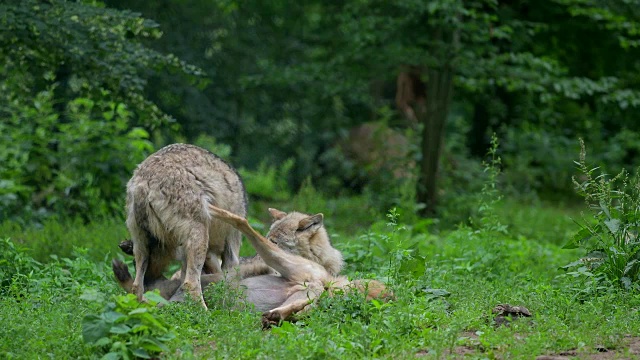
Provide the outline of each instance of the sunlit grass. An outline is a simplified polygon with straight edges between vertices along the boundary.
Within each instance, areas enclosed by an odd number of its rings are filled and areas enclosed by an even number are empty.
[[[381,220],[355,231],[335,231],[350,224],[339,216],[340,207],[321,211],[332,214],[336,246],[342,250],[349,264],[344,273],[351,276],[372,276],[387,279],[397,298],[388,304],[365,303],[357,297],[322,298],[316,309],[296,323],[265,331],[261,329],[260,314],[234,307],[223,285],[205,292],[211,308],[207,311],[188,303],[165,306],[158,313],[177,336],[168,343],[169,350],[163,358],[232,358],[243,359],[266,358],[411,358],[420,354],[428,358],[491,357],[526,359],[545,354],[558,354],[565,351],[576,354],[596,353],[599,346],[626,357],[626,335],[640,332],[639,314],[640,298],[636,294],[614,291],[589,299],[578,299],[571,289],[571,278],[558,276],[564,272],[559,268],[577,257],[576,253],[560,247],[576,228],[570,218],[578,212],[541,204],[524,205],[514,201],[507,201],[495,209],[500,221],[509,226],[504,234],[464,226],[435,234],[428,232],[429,225],[403,224],[402,215],[394,227]],[[67,240],[82,247],[81,239],[88,239],[83,246],[94,250],[76,260],[58,262],[61,272],[35,274],[60,280],[45,282],[46,287],[23,292],[15,290],[0,297],[0,319],[6,325],[0,330],[3,340],[0,351],[9,358],[53,357],[58,358],[97,357],[95,350],[84,343],[81,334],[81,321],[84,315],[99,311],[93,303],[77,298],[81,287],[93,288],[108,298],[122,293],[112,281],[105,253],[114,249],[124,230],[115,220],[91,224],[47,225],[41,230],[2,227],[23,244],[46,244],[46,239]],[[511,326],[496,327],[493,322],[492,307],[502,303],[528,307],[533,317],[514,320]],[[66,257],[70,254],[67,247],[58,248],[53,244],[36,251],[32,250],[19,256],[37,255],[42,258],[48,250]],[[88,236],[97,231],[114,231],[110,236]],[[78,283],[68,284],[67,277],[75,278]]]

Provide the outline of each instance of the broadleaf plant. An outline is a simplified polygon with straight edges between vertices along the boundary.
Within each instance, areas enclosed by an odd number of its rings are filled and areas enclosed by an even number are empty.
[[[590,168],[586,162],[586,152],[584,142],[580,140],[581,149],[580,160],[576,162],[581,173],[579,180],[574,177],[573,181],[577,191],[584,198],[591,213],[591,218],[585,218],[576,222],[581,228],[565,246],[566,249],[579,248],[585,250],[585,256],[578,261],[565,266],[568,275],[578,278],[584,281],[578,289],[582,291],[602,290],[611,287],[617,287],[628,290],[640,288],[640,242],[638,238],[640,227],[640,174],[638,170],[632,176],[624,169],[615,176],[611,177],[604,174],[594,175],[598,167]]]
[[[104,353],[103,359],[153,358],[168,349],[165,343],[175,338],[175,335],[164,321],[156,315],[158,303],[167,304],[165,300],[157,293],[149,292],[145,294],[146,302],[138,302],[135,295],[129,294],[115,297],[115,301],[106,303],[103,312],[98,314],[90,314],[84,317],[82,324],[82,332],[84,341]],[[81,297],[86,300],[100,302],[99,298],[90,293],[87,293]]]

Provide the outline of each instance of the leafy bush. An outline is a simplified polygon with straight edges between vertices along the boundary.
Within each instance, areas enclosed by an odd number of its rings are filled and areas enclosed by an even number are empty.
[[[278,167],[271,165],[264,161],[260,163],[258,169],[254,170],[249,170],[242,168],[238,170],[241,175],[248,194],[258,198],[278,201],[287,200],[290,196],[290,190],[288,184],[289,174],[293,167],[294,163],[294,159],[289,159],[283,163]]]
[[[113,302],[106,302],[103,312],[99,314],[90,314],[85,316],[82,322],[82,335],[85,342],[104,354],[103,359],[119,359],[142,358],[149,359],[155,357],[162,352],[169,351],[165,343],[175,338],[175,334],[171,332],[167,324],[160,318],[156,316],[158,304],[164,304],[168,302],[157,293],[147,291],[145,295],[147,302],[138,302],[136,296],[131,294],[116,296]],[[87,292],[80,298],[100,303],[104,302],[100,294],[95,292]]]
[[[146,130],[163,126],[166,132],[174,120],[146,97],[147,80],[154,72],[169,72],[195,82],[202,74],[200,70],[183,62],[174,56],[161,54],[143,44],[144,40],[160,38],[161,33],[154,22],[143,18],[137,13],[106,8],[100,1],[52,1],[23,0],[2,2],[0,6],[0,47],[4,50],[0,54],[0,164],[0,218],[24,221],[45,216],[74,214],[86,217],[121,212],[124,185],[134,167],[151,149]]]
[[[587,292],[605,289],[611,286],[627,289],[640,289],[640,240],[638,236],[640,232],[640,172],[631,175],[624,169],[614,177],[610,177],[603,173],[595,175],[598,168],[590,168],[586,162],[586,152],[584,143],[581,139],[580,161],[576,162],[581,173],[580,177],[573,180],[577,191],[584,199],[593,216],[589,219],[582,219],[578,224],[581,228],[564,248],[579,248],[586,252],[584,258],[563,267],[568,270],[567,275],[574,277],[580,281],[576,286],[578,290]]]
[[[4,165],[0,170],[0,217],[12,219],[46,215],[67,215],[76,214],[84,217],[120,213],[123,207],[121,194],[132,171],[152,148],[147,131],[131,126],[132,114],[124,104],[105,100],[94,101],[87,98],[75,98],[67,104],[66,119],[62,119],[55,109],[55,85],[51,84],[47,90],[38,93],[35,99],[24,98],[16,95],[7,99],[8,103],[0,111],[0,115],[7,120],[0,123],[0,160]],[[9,77],[6,81],[20,81],[16,78]]]
[[[103,289],[114,285],[110,277],[106,275],[104,264],[96,263],[88,259],[86,249],[76,248],[72,251],[73,259],[51,255],[48,263],[42,263],[35,260],[29,255],[27,248],[18,246],[10,239],[0,239],[0,295],[6,295],[18,298],[29,297],[50,300],[56,298],[78,297],[86,288],[99,288]]]
[[[496,206],[503,200],[503,195],[501,191],[498,187],[498,182],[501,171],[502,160],[498,153],[499,142],[496,134],[492,134],[491,145],[488,151],[488,155],[491,159],[487,162],[483,162],[484,171],[487,177],[478,196],[477,204],[478,206],[477,214],[478,220],[471,220],[480,230],[489,233],[493,232],[506,233],[507,231],[506,226],[502,224],[496,212]]]
[[[87,256],[88,250],[83,248],[74,248],[72,252],[72,257],[59,257],[55,255],[50,255],[50,261],[43,266],[37,278],[32,279],[32,287],[36,291],[51,298],[58,298],[62,297],[73,298],[80,296],[85,290],[98,288],[104,291],[115,288],[116,286],[107,266],[107,257],[103,257],[102,261],[96,262]]]

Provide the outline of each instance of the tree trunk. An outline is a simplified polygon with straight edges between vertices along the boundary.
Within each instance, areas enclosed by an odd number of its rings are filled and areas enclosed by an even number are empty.
[[[417,201],[426,205],[421,211],[422,216],[433,216],[436,211],[438,197],[437,184],[439,165],[444,139],[444,126],[448,116],[452,98],[453,84],[453,69],[448,65],[441,68],[428,68],[426,72],[427,77],[426,86],[426,101],[424,105],[417,108],[417,115],[419,122],[423,124],[422,135],[422,156],[419,177],[417,187]]]
[[[471,156],[479,158],[483,158],[486,154],[488,149],[489,141],[487,137],[488,130],[490,126],[490,114],[488,110],[487,104],[489,100],[483,96],[480,96],[477,103],[474,104],[474,114],[472,120],[471,128],[467,136],[467,140]]]

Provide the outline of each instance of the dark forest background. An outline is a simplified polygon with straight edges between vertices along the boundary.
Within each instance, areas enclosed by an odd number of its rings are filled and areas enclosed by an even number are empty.
[[[240,168],[252,198],[269,202],[285,201],[302,187],[311,187],[326,197],[364,196],[369,207],[384,212],[394,205],[420,215],[464,220],[473,209],[468,199],[478,193],[487,174],[483,170],[494,132],[498,138],[502,173],[499,181],[506,195],[522,200],[548,200],[569,202],[575,199],[571,180],[579,154],[579,137],[585,140],[589,162],[611,174],[640,165],[640,6],[634,1],[562,0],[524,1],[312,1],[157,0],[61,1],[7,0],[0,7],[0,218],[26,223],[58,216],[90,218],[123,214],[124,187],[135,165],[157,148],[172,142],[191,142],[212,150]]]

